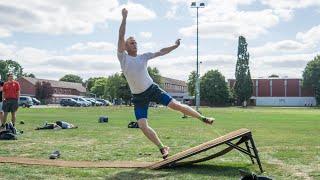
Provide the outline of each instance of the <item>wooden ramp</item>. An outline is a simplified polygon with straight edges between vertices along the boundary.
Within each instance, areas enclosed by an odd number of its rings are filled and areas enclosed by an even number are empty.
[[[239,130],[232,132],[220,137],[192,148],[186,150],[171,156],[166,159],[155,163],[147,162],[140,162],[118,161],[96,161],[98,162],[90,161],[67,161],[59,160],[39,159],[16,157],[0,157],[0,163],[13,163],[17,164],[38,165],[55,166],[62,167],[85,168],[142,168],[157,169],[175,166],[180,166],[202,162],[207,161],[212,159],[223,155],[235,149],[249,156],[254,165],[254,158],[257,162],[261,171],[263,171],[258,154],[257,150],[254,143],[251,132],[247,129],[239,129]],[[221,145],[227,145],[226,148],[214,154],[201,158],[193,160],[187,161],[182,161],[189,157],[190,157]],[[245,142],[245,148],[239,146]]]
[[[229,152],[233,149],[239,150],[241,152],[249,156],[253,164],[255,158],[259,166],[261,173],[263,171],[256,147],[255,146],[252,136],[251,131],[247,129],[239,129],[239,130],[231,132],[225,135],[220,137],[192,148],[186,150],[169,157],[166,159],[155,163],[148,167],[151,169],[158,169],[167,167],[187,165],[201,162],[209,160],[223,155]],[[224,144],[228,145],[228,147],[212,155],[202,158],[190,161],[181,161],[187,158],[208,150]],[[246,148],[239,147],[241,143],[245,143]],[[235,143],[231,142],[233,141],[238,141]],[[249,141],[251,145],[250,148]],[[252,154],[251,149],[253,152]]]

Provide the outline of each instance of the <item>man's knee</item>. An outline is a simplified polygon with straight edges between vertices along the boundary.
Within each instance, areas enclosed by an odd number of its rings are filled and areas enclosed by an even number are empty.
[[[148,129],[148,126],[147,119],[143,118],[141,119],[140,119],[137,121],[139,128],[143,131]]]
[[[169,104],[168,106],[171,108],[176,110],[180,108],[181,106],[180,102],[177,101],[173,99]]]

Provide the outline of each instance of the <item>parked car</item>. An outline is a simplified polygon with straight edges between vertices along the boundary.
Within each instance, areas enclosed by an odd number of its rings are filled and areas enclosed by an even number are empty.
[[[60,105],[63,106],[67,106],[80,107],[81,105],[81,103],[80,103],[75,100],[71,98],[63,98],[62,100],[61,98]]]
[[[86,100],[92,103],[92,106],[101,106],[104,104],[100,102],[95,100],[94,98],[83,98]]]
[[[41,103],[38,99],[34,98],[32,98],[33,104],[36,105],[40,105]]]
[[[109,100],[101,99],[96,99],[96,101],[100,102],[104,105],[102,106],[107,106],[111,105],[111,102],[107,101]]]
[[[103,106],[103,103],[96,100],[97,99],[91,98],[90,97],[91,101],[93,101],[94,102],[96,106]]]
[[[33,102],[31,97],[29,96],[20,96],[18,104],[19,104],[19,106],[31,108],[29,107],[33,106]]]
[[[76,98],[71,98],[73,99],[82,104],[81,105],[81,106],[86,107],[93,105],[92,104],[92,103],[88,101],[81,97],[74,97]]]

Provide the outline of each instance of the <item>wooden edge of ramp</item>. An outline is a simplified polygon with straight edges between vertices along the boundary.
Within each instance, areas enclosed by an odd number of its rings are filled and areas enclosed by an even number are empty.
[[[0,163],[12,163],[16,164],[33,165],[38,165],[53,166],[60,167],[81,168],[145,168],[151,165],[153,163],[149,162],[142,162],[122,161],[96,161],[98,162],[92,161],[68,161],[60,160],[40,159],[29,158],[15,157],[0,157]]]

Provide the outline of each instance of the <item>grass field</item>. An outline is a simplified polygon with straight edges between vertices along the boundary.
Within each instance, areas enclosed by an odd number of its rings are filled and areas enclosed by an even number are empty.
[[[150,124],[158,133],[163,142],[171,147],[171,155],[240,128],[248,128],[252,131],[265,171],[264,175],[270,176],[276,179],[320,179],[320,109],[294,108],[203,108],[202,113],[216,117],[217,121],[213,127],[207,126],[192,118],[182,119],[180,114],[165,108],[151,108],[149,112]],[[147,161],[160,161],[160,154],[155,146],[150,143],[138,129],[127,129],[128,121],[134,120],[133,109],[129,107],[108,107],[106,108],[63,108],[41,109],[20,109],[18,115],[18,121],[24,120],[24,125],[17,124],[18,129],[24,130],[24,134],[20,136],[18,141],[0,141],[0,156],[13,156],[46,159],[51,152],[57,149],[61,151],[63,160],[87,160],[91,161],[112,160]],[[169,179],[239,179],[238,169],[259,172],[258,166],[250,164],[250,159],[246,156],[241,155],[236,150],[224,156],[204,163],[187,167],[165,169],[156,171],[139,169],[65,168],[42,166],[27,166],[11,164],[0,164],[0,179],[152,179],[156,178]],[[42,125],[45,121],[52,122],[58,120],[65,120],[79,126],[78,130],[34,131],[35,127]],[[105,124],[98,124],[99,115],[107,115],[110,120]]]

